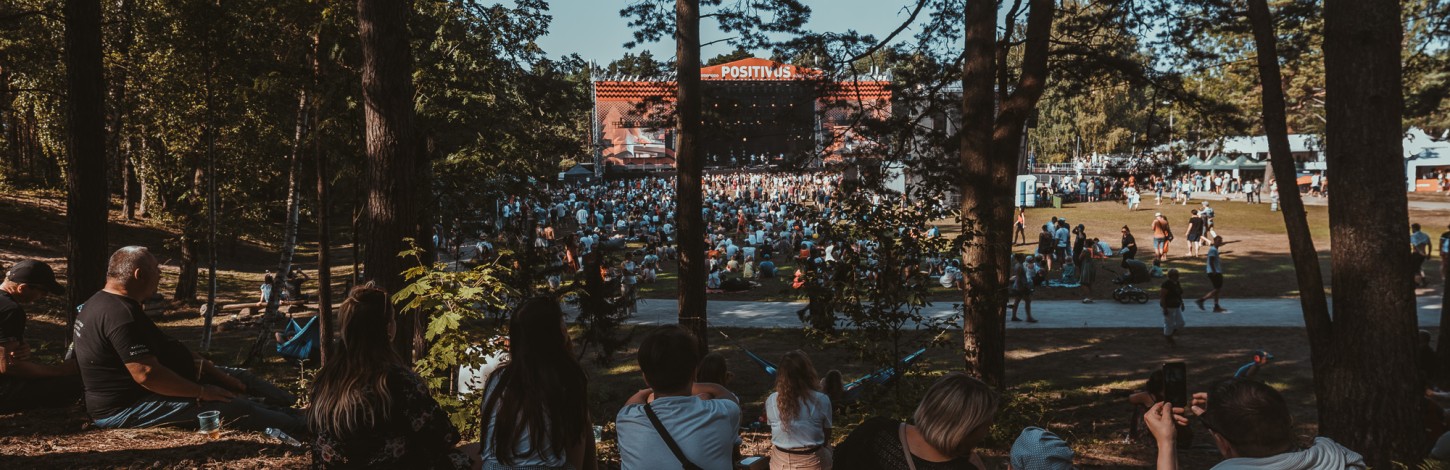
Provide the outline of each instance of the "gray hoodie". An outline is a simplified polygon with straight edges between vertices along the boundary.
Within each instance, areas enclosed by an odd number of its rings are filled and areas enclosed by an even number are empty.
[[[1329,438],[1317,437],[1310,448],[1299,451],[1289,452],[1261,458],[1234,458],[1226,460],[1213,467],[1213,470],[1334,470],[1354,469],[1363,470],[1367,468],[1361,455],[1338,444]]]

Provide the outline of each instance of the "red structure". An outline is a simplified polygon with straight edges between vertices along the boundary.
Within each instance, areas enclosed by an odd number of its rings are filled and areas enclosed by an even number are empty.
[[[704,96],[704,151],[707,167],[720,168],[766,167],[784,165],[809,166],[850,153],[853,144],[849,129],[860,116],[891,113],[890,79],[878,74],[868,74],[861,79],[831,80],[819,71],[758,58],[751,58],[700,69]],[[592,82],[594,106],[593,129],[598,167],[625,170],[670,170],[674,166],[673,81],[628,77],[600,77]]]

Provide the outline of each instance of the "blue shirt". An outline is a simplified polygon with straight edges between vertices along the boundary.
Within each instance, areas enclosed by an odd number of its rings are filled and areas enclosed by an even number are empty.
[[[661,422],[688,460],[706,470],[733,470],[733,452],[741,415],[740,406],[734,402],[724,399],[705,400],[691,395],[691,397],[658,397],[651,405]],[[617,414],[616,426],[623,470],[674,468],[680,464],[646,415],[645,404],[625,405]]]

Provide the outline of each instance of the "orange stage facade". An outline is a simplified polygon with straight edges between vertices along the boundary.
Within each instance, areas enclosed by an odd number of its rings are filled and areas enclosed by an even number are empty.
[[[826,80],[819,71],[758,58],[750,58],[701,69],[704,123],[701,147],[707,169],[765,168],[786,165],[803,168],[837,156],[850,145],[850,126],[863,113],[891,113],[890,79],[878,75],[859,80]],[[673,170],[675,158],[675,131],[673,110],[675,83],[667,80],[650,80],[633,77],[598,77],[592,81],[594,154],[599,170]]]

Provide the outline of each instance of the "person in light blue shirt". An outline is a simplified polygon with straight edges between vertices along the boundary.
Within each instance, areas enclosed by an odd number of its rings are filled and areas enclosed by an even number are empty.
[[[770,453],[771,467],[798,469],[829,469],[833,466],[831,450],[827,445],[831,441],[832,418],[832,406],[829,397],[820,391],[816,372],[808,356],[803,351],[795,350],[785,354],[778,365],[776,376],[776,392],[769,395],[765,402],[766,418],[772,430],[772,446]]]
[[[1205,302],[1211,298],[1213,302],[1215,313],[1228,312],[1220,306],[1220,294],[1223,283],[1223,270],[1221,262],[1219,247],[1224,243],[1221,236],[1213,236],[1212,244],[1206,256],[1206,273],[1213,289],[1195,301],[1200,310],[1205,310]]]
[[[1411,257],[1411,264],[1414,276],[1414,281],[1417,286],[1423,286],[1425,282],[1425,276],[1422,268],[1423,264],[1429,257],[1430,243],[1430,239],[1429,235],[1421,231],[1421,227],[1417,222],[1411,225],[1412,232],[1410,236],[1410,242],[1412,250]]]
[[[688,462],[705,470],[733,470],[733,452],[741,415],[738,397],[720,385],[693,382],[699,359],[695,337],[678,325],[665,325],[654,329],[642,340],[638,354],[640,370],[648,387],[631,396],[615,417],[622,470],[676,468]],[[680,454],[673,451],[667,441],[676,443]]]

